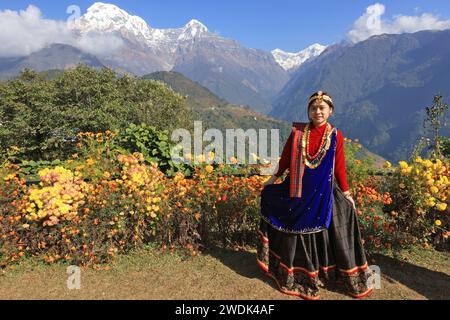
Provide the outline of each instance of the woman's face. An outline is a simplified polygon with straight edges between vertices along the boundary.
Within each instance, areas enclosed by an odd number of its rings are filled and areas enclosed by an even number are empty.
[[[316,101],[310,106],[309,111],[309,117],[315,126],[320,126],[326,123],[328,119],[333,112],[332,108],[324,101],[318,102],[320,101]]]

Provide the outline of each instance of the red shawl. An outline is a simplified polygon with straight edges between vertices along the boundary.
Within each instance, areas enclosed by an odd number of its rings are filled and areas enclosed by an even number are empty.
[[[296,197],[301,198],[302,190],[302,179],[304,172],[305,165],[302,159],[301,145],[305,127],[306,123],[293,122],[292,133],[293,135],[291,152],[290,173],[290,197]]]

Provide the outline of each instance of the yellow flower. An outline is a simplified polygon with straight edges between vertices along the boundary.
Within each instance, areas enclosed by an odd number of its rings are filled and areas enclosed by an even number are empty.
[[[161,198],[159,197],[155,197],[157,198],[153,198],[153,203],[157,203],[161,201]]]
[[[408,164],[404,161],[400,161],[399,164],[399,165],[401,169],[405,169],[408,168]]]
[[[436,205],[435,200],[435,198],[431,197],[429,197],[426,202],[426,205],[430,207],[434,207]]]
[[[389,168],[393,165],[388,161],[386,161],[383,166],[385,168]]]
[[[202,163],[205,162],[205,156],[203,154],[199,154],[197,157],[198,162]]]
[[[215,156],[215,153],[211,151],[209,152],[208,153],[208,158],[209,160],[213,160]]]
[[[439,220],[436,220],[435,223],[436,226],[441,226],[442,224],[443,223]]]
[[[233,157],[230,158],[230,159],[232,163],[232,164],[236,164],[238,161],[238,159],[237,158],[233,156]]]
[[[438,193],[439,191],[439,190],[436,186],[432,186],[430,189],[431,192],[434,193]]]
[[[209,173],[213,172],[214,169],[212,165],[207,165],[206,168],[205,168],[208,173]]]
[[[411,173],[412,169],[412,167],[409,167],[401,169],[401,173],[402,175],[406,175],[410,173]]]
[[[6,181],[7,181],[11,180],[15,178],[15,174],[11,174],[7,175],[4,179]]]
[[[96,162],[90,158],[86,160],[86,164],[89,166],[91,166]]]
[[[269,176],[265,178],[262,180],[262,182],[263,184],[268,181],[271,177]]]
[[[433,166],[433,163],[428,159],[426,159],[423,163],[423,165],[427,168],[429,168]]]
[[[436,205],[437,209],[440,211],[445,211],[447,207],[447,203],[440,203]]]

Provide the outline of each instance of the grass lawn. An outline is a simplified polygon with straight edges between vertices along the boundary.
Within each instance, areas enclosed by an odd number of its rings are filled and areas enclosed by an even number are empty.
[[[66,284],[68,276],[66,272],[67,264],[46,265],[34,259],[26,259],[16,266],[0,271],[0,299],[222,299],[226,300],[239,299],[285,299],[298,300],[299,298],[287,296],[277,291],[272,281],[266,277],[256,264],[254,251],[234,251],[219,249],[194,257],[184,257],[178,253],[162,252],[154,248],[149,247],[116,258],[112,263],[105,265],[110,270],[95,270],[91,268],[81,271],[81,290],[68,290]],[[374,255],[375,262],[381,269],[382,276],[381,289],[375,291],[368,299],[450,299],[450,253],[416,249],[408,253],[408,261],[403,263],[392,257],[384,255]],[[321,299],[353,299],[337,292],[321,289]]]

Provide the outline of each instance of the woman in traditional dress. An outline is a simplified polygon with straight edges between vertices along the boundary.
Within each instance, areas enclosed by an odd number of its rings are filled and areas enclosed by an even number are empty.
[[[257,261],[267,275],[273,279],[283,293],[307,299],[319,299],[319,287],[334,282],[341,285],[345,292],[356,298],[366,297],[373,290],[367,285],[368,273],[368,265],[361,240],[355,205],[350,193],[346,177],[343,138],[341,131],[331,125],[327,120],[334,110],[332,98],[325,92],[319,91],[310,96],[308,104],[309,123],[293,123],[292,131],[284,147],[277,171],[264,185],[261,195],[261,220],[258,232],[259,242],[257,253]],[[289,167],[289,174],[281,184],[274,183]]]

